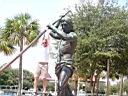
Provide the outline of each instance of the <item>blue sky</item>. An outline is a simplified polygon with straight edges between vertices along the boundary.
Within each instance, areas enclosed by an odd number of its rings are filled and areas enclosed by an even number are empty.
[[[71,8],[71,6],[75,4],[79,0],[0,0],[0,26],[4,26],[5,19],[10,18],[12,18],[17,15],[21,13],[29,13],[32,17],[32,19],[37,19],[39,22],[40,26],[40,30],[42,31],[46,28],[45,26],[50,23],[52,23],[58,19],[60,15],[61,15],[66,12],[64,9],[65,8]],[[38,46],[34,47],[31,48],[26,51],[23,55],[23,68],[28,70],[32,72],[34,72],[36,64],[40,61],[42,60],[43,56],[43,51],[39,41],[39,43]],[[10,62],[13,58],[19,54],[19,50],[17,50],[17,51],[14,55],[10,56],[6,56],[2,53],[0,53],[1,60],[0,61],[0,65]],[[51,64],[53,63],[51,61],[49,68],[49,73],[53,76],[54,72],[54,68],[55,64]],[[14,68],[18,68],[19,60],[18,58],[11,66]]]

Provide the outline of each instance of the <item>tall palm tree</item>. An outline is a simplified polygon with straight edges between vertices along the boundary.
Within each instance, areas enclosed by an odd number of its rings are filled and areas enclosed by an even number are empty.
[[[24,50],[23,49],[23,46],[26,45],[27,45],[33,41],[37,36],[39,33],[39,22],[38,24],[37,20],[32,20],[30,15],[27,13],[23,14],[20,14],[11,19],[6,19],[5,25],[4,36],[7,39],[12,42],[13,45],[18,46],[20,47],[20,51]],[[18,92],[18,96],[21,96],[22,84],[22,58],[23,58],[21,54],[19,61],[19,85]]]

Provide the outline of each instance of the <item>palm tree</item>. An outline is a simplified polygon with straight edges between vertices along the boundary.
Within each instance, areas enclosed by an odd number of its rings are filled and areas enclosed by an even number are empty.
[[[7,19],[5,23],[4,38],[5,38],[12,42],[13,45],[21,47],[20,48],[20,53],[23,49],[23,46],[26,45],[27,45],[33,41],[37,36],[39,33],[39,22],[38,24],[37,20],[32,20],[30,15],[27,13],[23,14],[20,14],[11,19]],[[22,58],[23,58],[21,54],[19,61],[19,83],[18,96],[21,96],[22,82]],[[34,46],[36,44],[35,42]]]

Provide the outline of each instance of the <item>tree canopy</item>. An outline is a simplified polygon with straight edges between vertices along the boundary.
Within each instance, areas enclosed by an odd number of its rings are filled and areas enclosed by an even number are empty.
[[[127,60],[128,62],[128,54],[127,56],[128,50],[128,31],[127,33],[128,27],[128,11],[126,8],[114,5],[114,2],[113,4],[109,4],[109,2],[101,6],[102,5],[95,6],[90,3],[84,4],[81,5],[76,7],[76,11],[74,13],[71,17],[74,23],[74,28],[78,35],[78,42],[74,57],[75,64],[77,68],[78,73],[86,75],[88,77],[89,77],[96,72],[97,72],[101,73],[104,69],[106,71],[107,60],[109,59],[111,60],[110,64],[111,62],[110,71],[111,69],[110,76],[113,77],[117,77],[117,75],[121,73],[126,75],[127,74],[128,74],[127,70],[128,66]]]

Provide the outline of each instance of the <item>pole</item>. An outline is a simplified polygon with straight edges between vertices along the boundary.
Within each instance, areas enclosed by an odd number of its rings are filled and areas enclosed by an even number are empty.
[[[57,82],[58,82],[56,78],[55,79],[55,96],[57,96]]]
[[[80,79],[78,79],[78,83],[77,90],[77,96],[79,96],[79,92],[80,86]]]
[[[8,67],[18,58],[25,52],[28,50],[26,49],[29,49],[32,45],[33,44],[44,34],[47,30],[45,30],[35,38],[27,47],[23,50],[13,59],[8,63],[0,68],[0,73],[1,75],[2,71]]]

